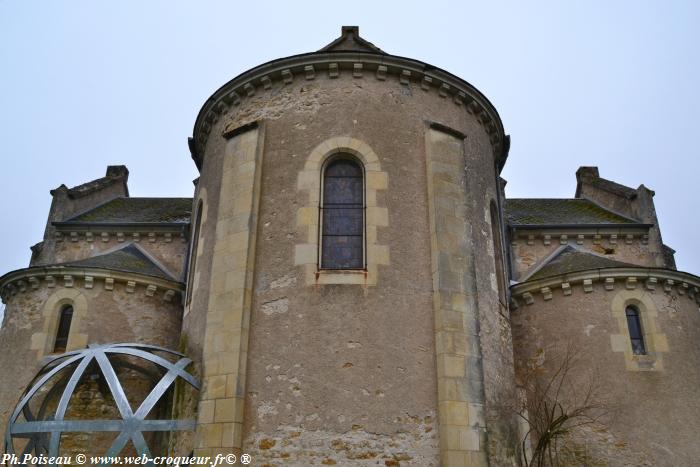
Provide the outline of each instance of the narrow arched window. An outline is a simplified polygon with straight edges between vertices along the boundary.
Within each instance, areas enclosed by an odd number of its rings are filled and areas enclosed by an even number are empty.
[[[200,231],[203,202],[200,200],[197,207],[196,217],[193,234],[191,242],[190,256],[189,260],[186,296],[186,303],[189,305],[192,295],[192,290],[197,254]]]
[[[633,354],[638,355],[644,355],[646,352],[640,318],[639,311],[635,306],[628,306],[626,309],[626,316]]]
[[[323,177],[323,186],[321,205],[321,269],[364,269],[364,190],[363,169],[357,161],[347,156],[342,155],[335,158],[325,166]]]
[[[490,206],[491,228],[492,237],[493,241],[495,266],[497,283],[499,296],[499,299],[505,306],[506,302],[506,293],[502,240],[502,231],[500,227],[500,217],[494,201],[491,201]]]
[[[66,351],[70,330],[73,312],[73,306],[67,305],[61,309],[59,319],[57,332],[54,347],[54,353],[64,352]]]

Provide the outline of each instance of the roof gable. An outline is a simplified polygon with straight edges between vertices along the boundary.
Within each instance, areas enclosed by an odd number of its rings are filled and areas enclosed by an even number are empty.
[[[639,267],[639,266],[610,259],[593,253],[580,250],[570,245],[567,245],[554,254],[539,267],[535,272],[525,279],[526,281],[542,279],[553,276],[594,269],[632,267]]]
[[[51,266],[67,266],[87,268],[98,268],[147,275],[157,277],[168,280],[176,280],[172,275],[157,264],[135,244],[131,243],[117,250],[104,254],[80,260],[57,264]]]
[[[341,32],[341,36],[326,46],[319,50],[319,52],[334,52],[339,51],[346,52],[350,51],[375,53],[380,54],[387,54],[370,42],[360,37],[358,26],[342,26]]]

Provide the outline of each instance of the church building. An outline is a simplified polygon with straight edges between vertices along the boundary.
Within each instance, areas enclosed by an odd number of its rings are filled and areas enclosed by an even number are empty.
[[[341,36],[318,51],[273,60],[246,71],[215,91],[197,114],[188,147],[199,174],[191,198],[130,197],[126,166],[108,166],[105,176],[74,187],[55,187],[43,239],[33,247],[29,267],[0,274],[0,294],[6,307],[0,335],[0,432],[6,453],[208,456],[250,455],[250,465],[517,466],[538,457],[545,433],[563,429],[548,449],[564,465],[695,465],[700,457],[700,277],[676,270],[673,250],[663,243],[651,188],[631,188],[603,178],[597,167],[579,167],[570,199],[509,199],[501,175],[511,143],[497,111],[482,93],[460,77],[421,61],[389,54],[360,36],[358,27],[343,27]]]

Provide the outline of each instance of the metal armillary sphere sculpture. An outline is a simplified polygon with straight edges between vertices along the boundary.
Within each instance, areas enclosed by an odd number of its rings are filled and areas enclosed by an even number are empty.
[[[194,430],[195,420],[153,419],[153,410],[177,379],[181,378],[198,391],[200,383],[184,369],[192,362],[182,354],[157,346],[138,344],[90,345],[87,349],[69,352],[55,356],[43,367],[24,393],[8,421],[5,438],[5,452],[14,455],[17,440],[24,439],[26,443],[21,454],[32,454],[50,457],[58,456],[62,434],[112,432],[118,433],[105,455],[116,457],[131,440],[138,456],[152,455],[143,433]],[[103,419],[65,418],[73,403],[71,399],[79,386],[86,380],[99,380],[112,397],[119,414],[119,419]],[[117,372],[124,370],[138,376],[135,383],[147,382],[150,390],[134,412]]]

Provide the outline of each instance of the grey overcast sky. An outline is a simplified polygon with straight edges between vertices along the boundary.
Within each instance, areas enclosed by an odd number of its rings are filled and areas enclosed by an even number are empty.
[[[602,176],[635,188],[642,183],[656,191],[656,206],[665,242],[675,249],[679,269],[700,274],[700,250],[694,240],[699,224],[696,177],[700,166],[697,142],[700,107],[700,54],[700,2],[662,1],[471,2],[411,1],[296,2],[135,1],[121,0],[117,2],[0,0],[0,197],[3,206],[0,233],[0,275],[28,265],[31,245],[41,240],[51,198],[48,191],[62,183],[72,186],[103,176],[108,164],[125,164],[129,167],[131,196],[191,196],[197,172],[189,156],[187,141],[199,108],[213,91],[236,75],[267,60],[320,49],[339,35],[341,25],[359,25],[361,35],[389,53],[415,58],[450,71],[472,83],[493,101],[513,142],[505,171],[508,197],[574,197],[576,170],[580,165],[598,165]]]

